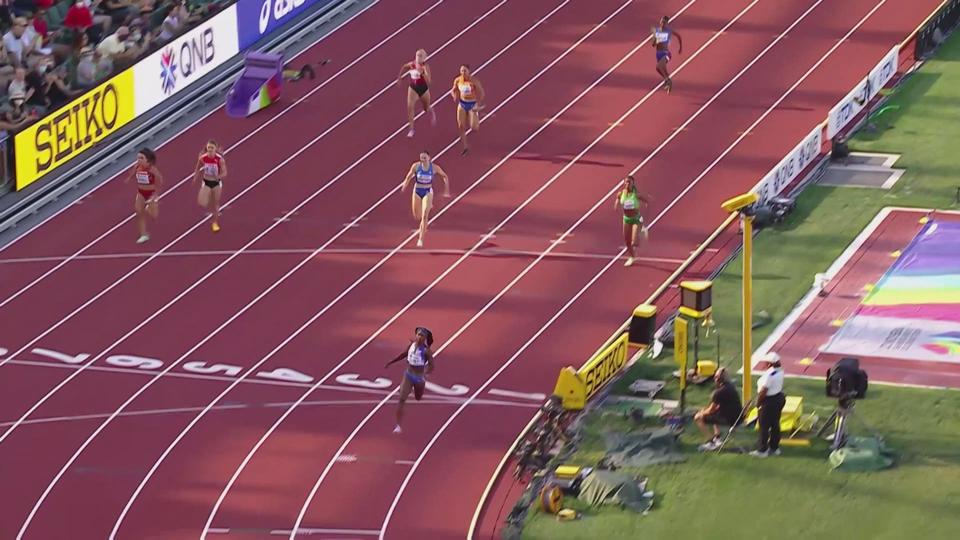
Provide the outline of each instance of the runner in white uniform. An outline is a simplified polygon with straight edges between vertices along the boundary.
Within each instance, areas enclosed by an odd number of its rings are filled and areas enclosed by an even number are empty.
[[[433,353],[431,348],[433,341],[432,333],[427,328],[419,327],[415,329],[415,337],[408,349],[386,364],[385,368],[406,357],[407,365],[400,387],[399,403],[396,415],[397,423],[393,433],[401,433],[401,426],[405,403],[411,389],[414,391],[415,399],[419,401],[422,397],[425,387],[426,375],[432,373],[434,367],[433,360]]]

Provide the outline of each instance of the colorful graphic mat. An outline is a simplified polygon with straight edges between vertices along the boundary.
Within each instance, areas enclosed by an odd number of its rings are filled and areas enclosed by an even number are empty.
[[[827,353],[857,356],[868,356],[929,361],[960,363],[960,223],[929,221],[916,236],[862,302],[852,317],[848,319],[823,349]]]

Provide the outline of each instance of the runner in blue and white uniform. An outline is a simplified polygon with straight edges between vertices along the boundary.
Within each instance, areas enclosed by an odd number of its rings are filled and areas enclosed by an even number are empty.
[[[678,54],[682,54],[682,39],[679,33],[673,30],[669,25],[669,16],[663,16],[660,21],[657,27],[652,29],[652,46],[656,48],[657,72],[662,76],[668,93],[672,90],[672,82],[667,69],[667,63],[671,58],[671,54],[669,48],[671,38],[675,36],[679,45]]]
[[[432,207],[433,197],[433,180],[435,175],[439,175],[444,181],[444,197],[450,197],[448,176],[440,166],[433,162],[428,152],[424,151],[420,155],[420,159],[411,166],[402,186],[402,192],[406,190],[412,181],[415,185],[412,197],[412,210],[414,219],[419,221],[419,233],[417,246],[422,248],[429,218],[429,213]]]
[[[424,391],[426,380],[426,375],[431,373],[434,369],[432,348],[433,336],[429,329],[418,326],[415,330],[415,337],[408,349],[386,364],[385,367],[406,358],[407,362],[407,368],[400,386],[399,402],[396,417],[397,423],[393,433],[400,433],[405,403],[412,389],[417,401],[421,400]]]

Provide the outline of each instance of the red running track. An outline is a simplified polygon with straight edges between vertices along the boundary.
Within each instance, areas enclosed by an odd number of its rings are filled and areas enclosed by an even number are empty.
[[[231,148],[223,232],[211,235],[186,185],[167,194],[150,243],[135,247],[133,224],[110,230],[129,215],[130,188],[112,180],[0,253],[0,320],[1,479],[8,489],[0,515],[0,537],[50,537],[195,538],[205,530],[212,537],[275,537],[297,524],[316,537],[463,538],[490,473],[540,401],[561,366],[579,363],[725,218],[717,203],[752,186],[890,49],[935,8],[936,0],[658,1],[492,0],[380,2],[304,54],[307,59],[333,58],[320,89],[290,84],[286,104],[242,122],[214,113],[159,150],[160,166],[171,183],[188,175],[201,142],[213,135]],[[416,139],[404,138],[403,92],[389,85],[399,65],[419,46],[431,51],[438,95],[463,60],[476,66],[489,94],[488,112],[469,158],[457,156],[455,128],[449,96],[437,95],[439,126],[419,122]],[[432,327],[441,348],[430,403],[412,404],[401,436],[392,435],[394,407],[389,398],[400,372],[381,368],[420,323]],[[399,180],[420,149],[429,147],[452,177],[454,200],[439,199],[425,249],[412,248],[408,195],[396,193]],[[645,261],[630,269],[619,264],[619,222],[608,193],[623,174],[643,163],[637,178],[654,199],[646,219],[654,223]],[[686,41],[672,63],[677,79],[673,95],[657,91],[651,49],[637,42],[647,21],[682,10],[675,23]],[[427,8],[429,12],[326,83],[327,77]],[[740,144],[729,146],[757,122]]]

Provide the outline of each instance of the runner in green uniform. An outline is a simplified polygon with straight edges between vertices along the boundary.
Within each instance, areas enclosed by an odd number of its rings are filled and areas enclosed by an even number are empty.
[[[623,187],[615,199],[615,208],[623,208],[623,234],[628,256],[625,266],[631,266],[636,256],[636,249],[638,227],[647,238],[647,229],[643,225],[643,219],[640,212],[641,205],[649,204],[649,199],[639,194],[636,186],[635,179],[632,175],[628,175],[623,181]]]

